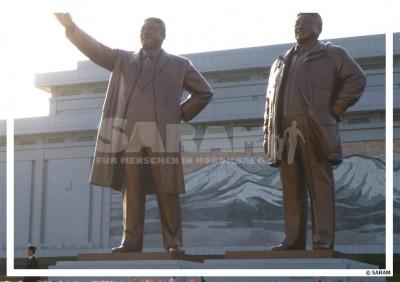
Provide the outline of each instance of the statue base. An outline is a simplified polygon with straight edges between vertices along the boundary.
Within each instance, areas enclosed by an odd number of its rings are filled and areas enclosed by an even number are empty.
[[[351,258],[352,256],[334,251],[327,251],[228,251],[223,255],[202,255],[180,254],[172,254],[164,252],[142,253],[119,253],[115,254],[107,253],[100,253],[80,254],[77,261],[61,261],[49,268],[55,269],[378,269],[377,266],[359,262]],[[311,281],[310,278],[288,277],[205,277],[207,282],[249,282],[282,281],[280,282],[293,281],[300,282]],[[370,281],[385,281],[385,277],[328,277],[330,278],[321,277],[322,281],[349,281],[353,282]],[[122,280],[132,280],[132,277],[101,277],[101,279],[121,281]],[[99,280],[94,277],[80,277],[79,280],[86,281]],[[146,279],[165,281],[165,277],[149,277]],[[64,277],[51,277],[52,279],[63,280],[71,280],[72,278]],[[149,276],[153,272],[149,270]],[[197,281],[201,281],[198,276]]]
[[[138,261],[143,260],[179,260],[195,262],[203,263],[206,259],[223,259],[225,255],[191,255],[184,253],[179,253],[157,252],[131,252],[127,253],[84,253],[78,255],[78,261],[112,261],[119,260],[117,261],[134,260]]]
[[[305,258],[309,259],[313,258],[317,259],[330,258],[346,258],[356,260],[359,258],[355,255],[346,254],[332,250],[282,250],[280,251],[229,251],[225,252],[225,259],[258,259],[281,258]]]

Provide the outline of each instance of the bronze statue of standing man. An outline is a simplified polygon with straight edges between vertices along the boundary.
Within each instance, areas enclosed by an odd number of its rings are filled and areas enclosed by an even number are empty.
[[[284,219],[284,240],[271,250],[304,250],[306,246],[306,236],[308,196],[311,204],[313,250],[329,250],[334,248],[335,220],[335,192],[332,166],[341,163],[342,155],[338,124],[342,118],[342,114],[359,99],[366,85],[366,77],[363,71],[351,56],[341,47],[319,41],[318,38],[322,30],[322,19],[318,13],[299,13],[295,25],[295,35],[297,43],[285,55],[278,58],[271,67],[267,93],[266,109],[264,117],[264,148],[269,165],[279,167],[283,191]],[[300,142],[276,141],[284,137],[284,133],[294,122],[304,138]],[[295,155],[288,160],[288,152],[294,150]],[[284,144],[284,148],[279,148],[280,144]],[[294,144],[297,148],[288,148]]]
[[[123,232],[121,245],[113,249],[113,252],[141,252],[143,247],[143,237],[146,194],[153,193],[157,196],[164,246],[167,252],[183,252],[182,241],[181,210],[179,194],[185,191],[180,149],[180,139],[178,124],[182,121],[189,121],[202,111],[212,97],[212,90],[206,80],[188,59],[166,53],[161,47],[166,35],[165,23],[159,18],[149,18],[144,21],[140,34],[142,48],[136,53],[107,47],[94,39],[76,25],[69,14],[56,14],[57,18],[66,29],[66,35],[79,49],[95,63],[112,72],[107,91],[97,138],[95,151],[90,178],[90,183],[101,186],[109,187],[123,192]],[[186,100],[181,102],[182,89],[187,90],[190,94]]]

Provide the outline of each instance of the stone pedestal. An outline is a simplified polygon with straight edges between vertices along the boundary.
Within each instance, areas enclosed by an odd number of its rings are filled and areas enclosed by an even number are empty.
[[[86,253],[78,255],[78,261],[110,261],[121,260],[125,261],[127,260],[131,261],[152,260],[166,260],[164,261],[178,260],[196,262],[203,262],[208,259],[222,259],[226,256],[222,255],[193,255],[182,253],[153,252],[146,252],[142,253],[136,252],[130,253],[114,253],[116,254],[108,253]]]
[[[225,252],[225,259],[271,259],[282,258],[295,259],[299,258],[310,259],[315,259],[338,258],[344,258],[356,260],[359,258],[355,255],[346,254],[332,250],[314,250],[310,251],[304,250],[285,250],[283,251],[229,251]]]
[[[230,252],[226,252],[225,255],[201,255],[179,254],[157,253],[131,253],[109,254],[80,254],[77,261],[67,261],[59,262],[50,268],[57,269],[106,269],[190,269],[305,269],[373,269],[378,267],[350,259],[351,256],[333,251],[234,251]],[[375,277],[371,278],[365,277],[359,278],[353,277],[349,278],[345,277],[314,278],[286,277],[206,277],[206,282],[217,282],[232,281],[236,282],[278,281],[282,282],[287,281],[330,281],[341,282],[382,281],[386,280],[383,278]],[[110,280],[119,281],[128,279],[132,280],[132,277],[101,277],[102,280]],[[150,279],[161,281],[169,281],[164,277],[147,277]],[[79,280],[84,281],[100,280],[93,277],[79,278]],[[52,279],[63,280],[71,280],[71,278],[52,277]],[[149,271],[150,276],[155,272]],[[201,281],[198,277],[196,281]]]

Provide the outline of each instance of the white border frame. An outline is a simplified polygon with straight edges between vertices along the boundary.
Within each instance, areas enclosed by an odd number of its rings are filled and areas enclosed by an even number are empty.
[[[386,152],[386,263],[386,269],[379,273],[371,269],[41,269],[35,270],[15,269],[14,266],[14,118],[7,118],[7,212],[7,237],[6,241],[7,249],[7,276],[20,276],[73,277],[146,277],[153,276],[166,277],[170,276],[195,277],[201,276],[228,277],[259,277],[263,276],[276,277],[288,276],[293,277],[334,277],[393,276],[393,32],[389,29],[386,33],[386,140],[385,144]]]

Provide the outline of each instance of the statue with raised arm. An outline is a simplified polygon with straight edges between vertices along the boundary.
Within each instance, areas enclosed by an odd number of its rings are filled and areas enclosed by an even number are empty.
[[[167,252],[183,253],[180,196],[185,190],[180,149],[180,138],[178,126],[181,121],[190,121],[205,108],[212,96],[212,89],[206,80],[187,58],[169,54],[161,48],[166,35],[166,26],[160,18],[146,18],[140,32],[142,47],[138,52],[133,52],[110,48],[95,40],[76,25],[68,13],[55,13],[56,17],[66,29],[66,37],[96,64],[112,72],[103,106],[89,183],[118,190],[123,193],[123,232],[120,246],[113,248],[112,252],[141,252],[143,248],[143,237],[146,194],[155,194],[158,202],[164,247]],[[189,92],[188,98],[181,102],[183,88]]]
[[[332,166],[337,165],[343,160],[338,125],[344,112],[360,98],[366,85],[366,77],[362,69],[346,50],[338,46],[318,40],[322,27],[322,19],[318,13],[298,13],[294,30],[297,43],[283,56],[279,57],[272,65],[268,82],[266,108],[264,118],[264,148],[269,165],[279,167],[283,193],[284,223],[284,240],[272,250],[304,250],[306,246],[308,195],[311,203],[312,231],[313,250],[332,250],[334,246],[335,224],[335,206],[334,197],[335,193]],[[278,141],[284,138],[284,147]]]

